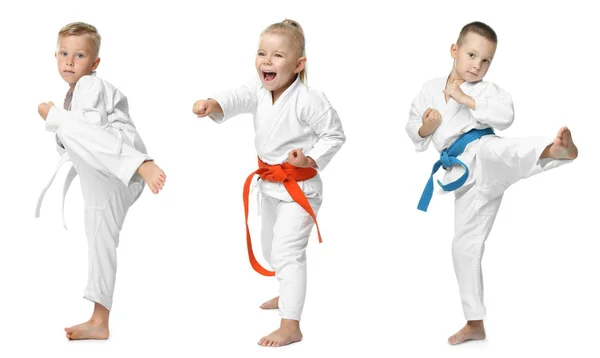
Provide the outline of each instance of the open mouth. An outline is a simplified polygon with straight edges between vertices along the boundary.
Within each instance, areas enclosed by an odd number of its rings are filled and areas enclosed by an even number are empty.
[[[267,82],[273,81],[278,73],[271,71],[262,71],[263,79]]]

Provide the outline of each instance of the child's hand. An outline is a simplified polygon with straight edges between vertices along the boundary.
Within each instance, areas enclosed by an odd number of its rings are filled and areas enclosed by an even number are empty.
[[[304,155],[301,149],[294,149],[289,153],[288,157],[288,161],[292,166],[303,168],[312,167],[316,164],[313,159]]]
[[[441,124],[442,117],[439,111],[432,108],[428,108],[424,113],[422,117],[422,122],[423,124],[419,130],[419,134],[421,137],[425,137],[433,133]]]
[[[471,98],[465,94],[462,90],[458,84],[453,82],[448,84],[443,92],[447,98],[451,98],[455,100],[457,103],[462,104],[466,104],[467,100]]]
[[[193,111],[199,118],[207,116],[214,112],[218,112],[221,106],[213,99],[208,99],[206,100],[199,100],[194,103],[193,107]]]
[[[193,113],[197,115],[199,117],[204,117],[210,114],[211,112],[209,102],[209,100],[199,100],[194,103],[193,108]]]
[[[54,103],[50,101],[46,103],[42,103],[38,105],[38,112],[40,116],[41,116],[43,120],[47,120],[46,119],[50,110],[54,104]]]

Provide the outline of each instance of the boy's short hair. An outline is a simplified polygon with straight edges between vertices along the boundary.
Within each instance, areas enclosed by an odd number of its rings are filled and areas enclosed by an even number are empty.
[[[96,28],[92,25],[86,23],[80,22],[74,22],[64,26],[58,33],[58,42],[61,38],[74,35],[75,36],[88,35],[92,43],[92,47],[95,52],[96,58],[99,54],[101,41],[101,37]]]
[[[481,22],[476,21],[468,24],[463,27],[460,33],[457,41],[457,45],[459,45],[463,42],[466,35],[471,32],[475,33],[487,39],[495,44],[498,42],[496,33],[491,27],[486,24]]]

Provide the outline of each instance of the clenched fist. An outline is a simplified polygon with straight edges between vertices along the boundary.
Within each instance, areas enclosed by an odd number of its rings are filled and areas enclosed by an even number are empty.
[[[462,104],[466,104],[466,101],[471,98],[465,94],[457,83],[453,82],[448,84],[443,92],[445,94],[447,102],[450,98],[451,98],[455,100],[457,103]]]
[[[294,149],[289,153],[288,158],[288,162],[292,165],[296,167],[305,168],[312,167],[316,164],[313,159],[304,155],[301,149]]]
[[[54,104],[53,102],[49,101],[50,102],[44,103],[44,102],[38,105],[38,112],[40,116],[41,116],[43,120],[47,120],[46,119],[50,110]]]
[[[439,111],[432,108],[428,108],[424,113],[422,117],[422,125],[419,130],[419,134],[421,137],[425,137],[433,133],[441,124],[442,117]]]
[[[221,113],[223,112],[221,107],[216,100],[212,99],[208,99],[206,100],[199,100],[194,103],[193,108],[193,113],[197,115],[199,118],[207,116],[212,113],[216,112]]]

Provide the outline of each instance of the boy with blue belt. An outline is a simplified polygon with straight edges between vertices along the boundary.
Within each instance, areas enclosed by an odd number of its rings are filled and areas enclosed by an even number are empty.
[[[455,191],[455,233],[452,246],[453,261],[467,325],[448,339],[450,344],[457,344],[469,340],[485,339],[483,320],[486,314],[483,298],[483,285],[481,263],[485,242],[491,230],[505,190],[517,181],[570,162],[577,157],[578,151],[572,140],[570,130],[563,126],[554,139],[539,137],[508,139],[497,136],[494,131],[507,129],[514,120],[513,102],[509,94],[493,83],[483,81],[495,54],[497,39],[494,29],[480,22],[473,22],[463,27],[456,43],[451,46],[451,55],[454,61],[450,76],[427,81],[412,104],[406,130],[418,151],[425,151],[431,142],[441,154],[440,160],[436,162],[418,205],[419,210],[426,211],[433,193],[433,174],[442,166],[446,171],[443,181],[439,183],[443,191]]]

